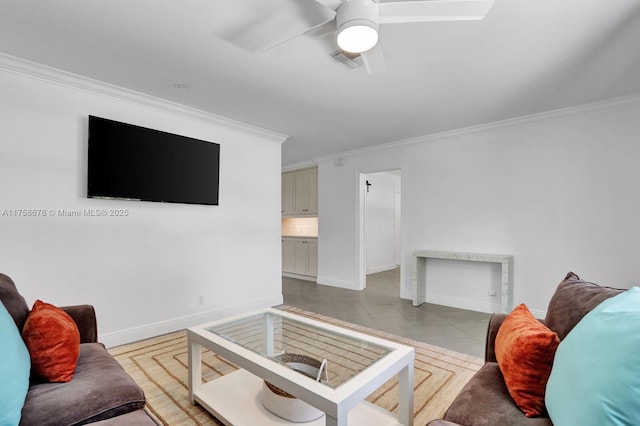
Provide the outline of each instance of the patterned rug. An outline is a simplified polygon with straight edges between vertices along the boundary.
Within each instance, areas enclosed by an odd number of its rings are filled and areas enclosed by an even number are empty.
[[[161,424],[169,426],[196,425],[221,425],[218,421],[202,408],[189,402],[187,384],[187,342],[185,330],[113,348],[109,351],[143,389],[147,399],[147,411]],[[279,309],[406,345],[415,347],[414,382],[414,425],[423,425],[434,418],[440,418],[461,389],[483,364],[481,359],[417,341],[390,334],[287,306],[282,305]],[[202,379],[206,382],[238,369],[234,365],[208,350],[203,351]],[[367,398],[368,401],[394,413],[397,409],[397,379],[393,378]]]

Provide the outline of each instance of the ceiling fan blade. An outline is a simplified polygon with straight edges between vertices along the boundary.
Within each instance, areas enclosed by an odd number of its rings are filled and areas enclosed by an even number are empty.
[[[386,71],[386,65],[380,43],[377,43],[373,48],[365,52],[361,53],[364,63],[369,74],[372,75],[380,73]]]
[[[225,38],[230,42],[243,49],[252,52],[263,52],[333,20],[336,15],[335,11],[314,0],[292,2],[290,7],[276,9],[268,16],[253,24],[249,29],[245,28]]]
[[[342,0],[314,0],[317,2],[324,5],[329,8],[333,10],[337,10],[338,7],[342,4]]]
[[[262,52],[268,55],[279,56],[300,48],[308,47],[308,43],[324,38],[335,33],[336,29],[335,20],[330,20],[300,35],[273,46],[272,46]]]
[[[427,0],[425,1],[406,1],[383,3],[378,3],[379,13],[378,23],[395,23],[418,22],[443,21],[478,20],[483,18],[493,5],[494,0]]]

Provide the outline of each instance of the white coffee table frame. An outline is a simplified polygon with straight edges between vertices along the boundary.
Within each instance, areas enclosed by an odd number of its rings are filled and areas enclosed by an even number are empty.
[[[189,398],[192,404],[198,403],[210,412],[226,425],[245,426],[260,424],[261,426],[293,424],[270,413],[260,404],[260,391],[263,379],[317,408],[327,414],[316,421],[303,424],[307,426],[315,425],[340,426],[365,424],[413,426],[413,384],[414,348],[271,308],[270,308],[194,327],[188,328],[188,378]],[[266,357],[211,332],[207,328],[265,313],[269,313],[294,320],[324,330],[389,348],[390,352],[376,362],[342,384],[334,388],[312,380]],[[242,368],[207,383],[202,382],[201,347],[205,347]],[[395,375],[398,375],[398,417],[363,400]]]

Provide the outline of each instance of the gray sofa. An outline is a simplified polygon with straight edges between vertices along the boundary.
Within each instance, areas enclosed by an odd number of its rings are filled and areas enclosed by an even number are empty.
[[[97,342],[97,324],[94,308],[88,304],[61,308],[77,323],[80,334],[80,355],[72,382],[65,383],[44,383],[31,380],[22,413],[20,425],[54,426],[67,425],[82,425],[96,422],[100,425],[157,425],[143,409],[145,405],[145,397],[142,390],[108,352],[102,344]],[[14,283],[6,274],[0,274],[0,300],[15,321],[20,332],[30,311],[24,299],[18,292]]]
[[[471,426],[549,426],[553,424],[547,416],[532,418],[526,417],[514,403],[509,394],[495,356],[494,347],[496,335],[506,315],[502,314],[494,314],[489,321],[486,341],[485,364],[466,385],[445,413],[444,419],[431,421],[427,426],[452,426],[456,425]],[[589,312],[605,300],[621,293],[626,290],[601,286],[581,280],[576,274],[570,272],[558,286],[550,301],[545,319],[543,323],[557,334],[562,341],[578,322]]]

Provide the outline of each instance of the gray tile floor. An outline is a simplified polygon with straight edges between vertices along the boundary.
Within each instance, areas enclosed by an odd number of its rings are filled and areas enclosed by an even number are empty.
[[[410,300],[400,299],[400,271],[396,270],[367,275],[367,288],[363,291],[348,290],[322,285],[318,285],[313,282],[283,277],[283,295],[285,304],[371,328],[376,329],[483,358],[487,325],[490,314],[476,312],[427,303],[414,308]]]

